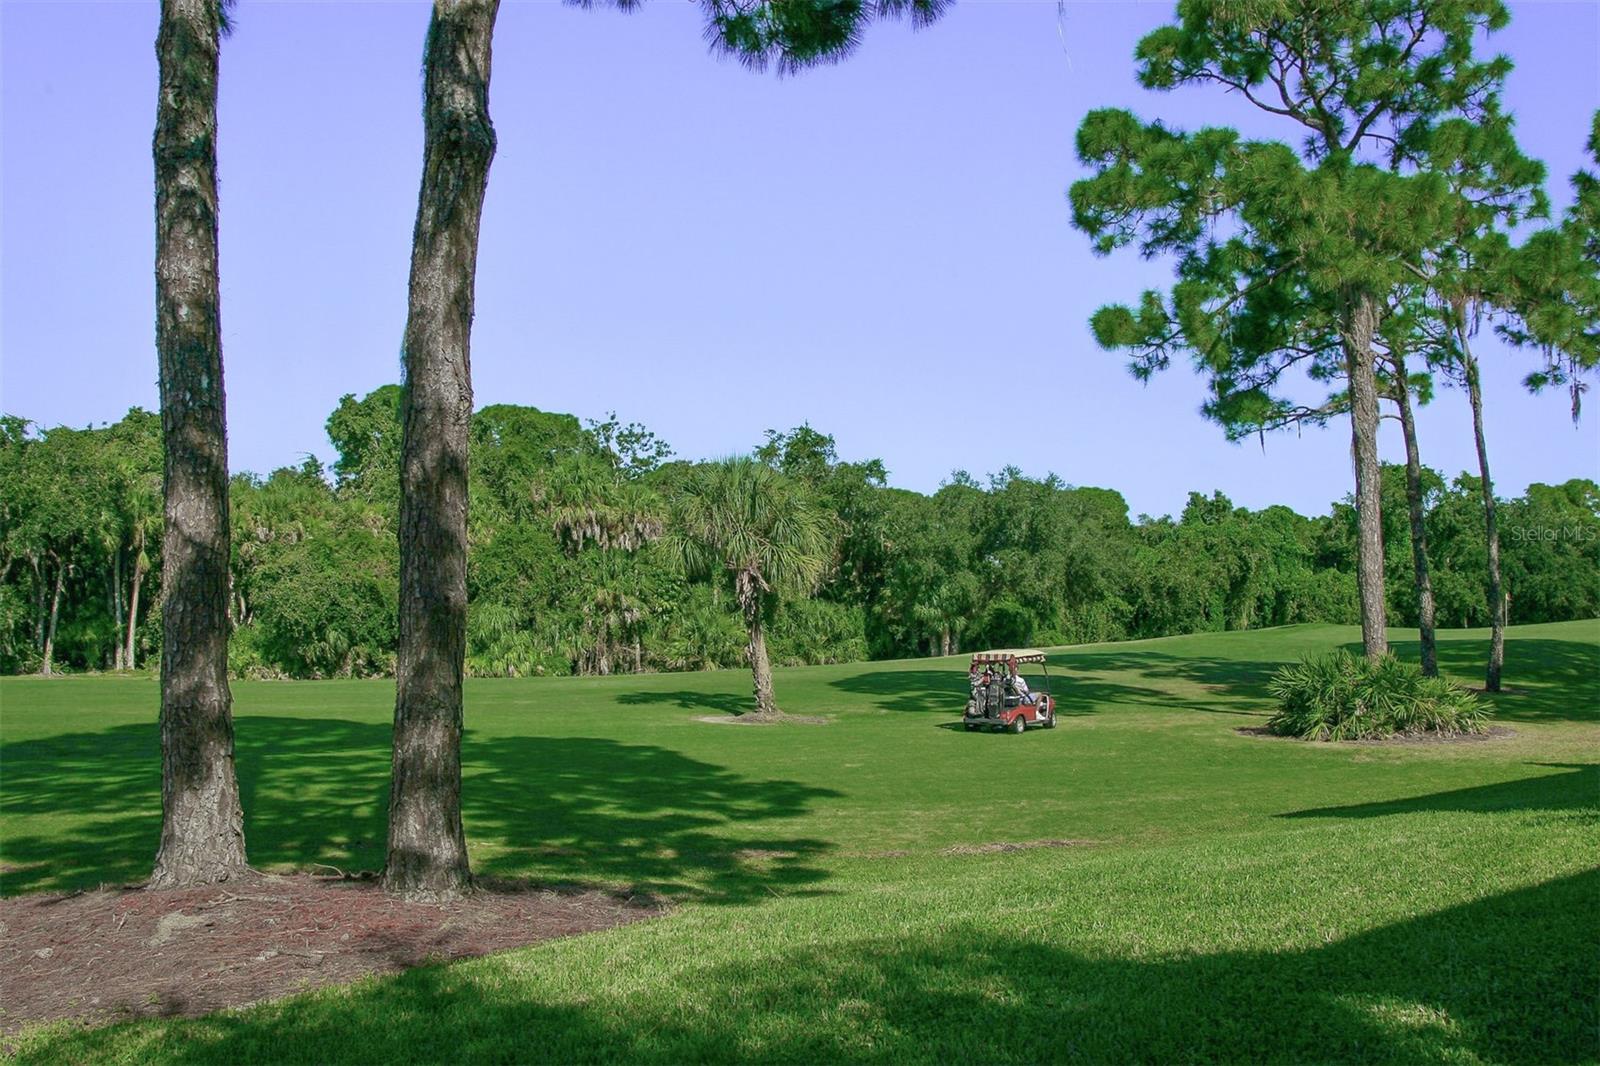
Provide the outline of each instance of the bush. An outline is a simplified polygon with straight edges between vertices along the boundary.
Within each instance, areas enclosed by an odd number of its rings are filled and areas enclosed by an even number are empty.
[[[1424,677],[1418,667],[1387,655],[1373,663],[1341,649],[1321,656],[1308,656],[1299,663],[1276,672],[1269,686],[1279,711],[1268,722],[1268,730],[1281,735],[1320,740],[1376,739],[1406,734],[1429,733],[1452,734],[1484,732],[1489,712],[1471,693],[1437,677]]]
[[[264,665],[297,677],[362,677],[392,673],[397,643],[398,564],[395,546],[385,535],[351,518],[342,526],[330,526],[298,540],[272,545],[276,549],[264,556],[255,574],[254,625],[259,628],[259,652]]]
[[[510,604],[490,601],[471,604],[468,616],[466,671],[472,677],[566,676],[573,672],[571,657],[558,650],[562,635],[558,625],[553,625],[547,620],[530,619],[525,612]]]
[[[1025,606],[1012,599],[1004,598],[992,601],[980,618],[976,631],[970,634],[967,643],[973,647],[1020,647],[1029,645],[1035,637],[1036,619],[1034,613]]]
[[[660,623],[660,628],[648,645],[652,664],[668,671],[704,670],[737,667],[745,664],[748,637],[741,619],[731,611],[729,604],[717,602],[710,585],[697,584],[688,586],[680,600]]]
[[[867,659],[866,614],[862,608],[819,599],[799,599],[784,605],[769,629],[770,649],[774,662],[780,665],[815,665],[861,661]]]

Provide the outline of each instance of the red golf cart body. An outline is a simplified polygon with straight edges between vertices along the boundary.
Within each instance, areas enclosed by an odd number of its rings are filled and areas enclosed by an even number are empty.
[[[1031,726],[1054,728],[1056,723],[1056,704],[1049,688],[1049,676],[1044,652],[1034,649],[1001,649],[972,654],[969,670],[970,694],[963,722],[968,731],[983,729],[1021,733]],[[1015,694],[1008,681],[1020,674],[1020,666],[1034,663],[1042,667],[1043,689],[1032,694],[1030,702]],[[984,682],[985,670],[990,672],[991,680]]]

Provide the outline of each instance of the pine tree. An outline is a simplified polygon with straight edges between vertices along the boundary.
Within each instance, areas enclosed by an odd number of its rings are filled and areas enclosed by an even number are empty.
[[[1114,109],[1091,112],[1078,131],[1078,155],[1096,173],[1072,187],[1074,220],[1102,254],[1136,243],[1145,256],[1172,255],[1178,279],[1168,294],[1147,291],[1137,307],[1102,307],[1091,323],[1101,345],[1133,352],[1133,373],[1146,377],[1186,354],[1211,385],[1204,413],[1235,437],[1334,413],[1326,401],[1309,405],[1292,398],[1307,382],[1343,384],[1350,416],[1359,527],[1357,561],[1364,648],[1370,658],[1386,653],[1378,440],[1378,358],[1385,308],[1451,210],[1450,188],[1439,174],[1412,165],[1421,138],[1443,117],[1477,117],[1508,70],[1504,59],[1477,60],[1472,38],[1507,21],[1504,5],[1490,0],[1346,0],[1310,5],[1283,0],[1184,0],[1176,23],[1151,32],[1137,47],[1141,82],[1153,90],[1208,84],[1239,95],[1303,136],[1298,150],[1276,141],[1246,141],[1231,129],[1209,128],[1186,134]]]

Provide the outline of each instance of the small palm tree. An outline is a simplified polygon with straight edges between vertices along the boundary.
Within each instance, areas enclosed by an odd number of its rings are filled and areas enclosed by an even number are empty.
[[[698,467],[690,474],[676,498],[666,541],[673,559],[687,577],[725,580],[740,608],[748,634],[747,652],[754,680],[755,716],[764,719],[782,717],[774,699],[770,662],[766,651],[765,628],[783,595],[803,595],[813,591],[829,562],[830,540],[825,519],[803,495],[798,485],[777,471],[753,459],[742,456]]]

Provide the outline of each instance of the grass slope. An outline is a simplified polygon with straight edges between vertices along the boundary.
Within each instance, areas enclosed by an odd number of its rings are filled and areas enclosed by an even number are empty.
[[[1234,729],[1266,720],[1265,680],[1281,662],[1358,639],[1352,628],[1310,626],[1067,649],[1052,655],[1062,727],[1017,738],[952,730],[964,698],[963,660],[920,660],[778,671],[778,695],[786,710],[834,715],[830,726],[720,727],[694,718],[743,706],[749,677],[739,672],[470,683],[464,807],[473,861],[480,874],[645,887],[684,901],[668,919],[191,1021],[147,1022],[88,1032],[40,1029],[22,1038],[21,1061],[729,1060],[1085,1060],[1578,1061],[1599,1059],[1600,905],[1600,621],[1514,628],[1507,645],[1507,694],[1492,699],[1512,738],[1450,745],[1332,746],[1242,737]],[[153,681],[91,678],[0,683],[0,790],[4,892],[54,890],[144,877],[158,837],[159,786]],[[238,760],[254,865],[381,865],[392,685],[380,682],[237,684]],[[1476,681],[1486,633],[1443,633],[1439,657],[1448,674]],[[1072,848],[952,855],[950,847],[1046,839],[1092,841]]]

